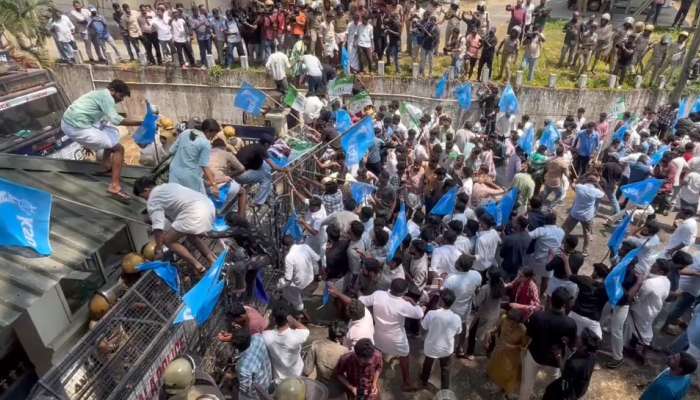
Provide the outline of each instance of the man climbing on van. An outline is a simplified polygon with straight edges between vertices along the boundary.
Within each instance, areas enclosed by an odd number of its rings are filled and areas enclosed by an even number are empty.
[[[61,128],[65,135],[97,155],[102,151],[102,162],[105,167],[105,174],[111,173],[111,182],[107,189],[109,195],[122,202],[130,201],[130,196],[122,190],[120,178],[124,157],[124,147],[119,143],[120,135],[116,125],[129,126],[140,126],[142,122],[134,120],[127,120],[116,112],[116,104],[122,101],[125,97],[130,96],[130,90],[126,83],[120,80],[113,80],[108,84],[106,89],[97,89],[83,95],[73,102],[64,113],[61,123]]]

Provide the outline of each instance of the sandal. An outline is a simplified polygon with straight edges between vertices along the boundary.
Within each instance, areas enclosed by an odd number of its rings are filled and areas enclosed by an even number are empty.
[[[116,192],[112,192],[108,190],[107,194],[114,199],[124,204],[129,204],[131,199],[131,197],[126,193],[122,191]]]

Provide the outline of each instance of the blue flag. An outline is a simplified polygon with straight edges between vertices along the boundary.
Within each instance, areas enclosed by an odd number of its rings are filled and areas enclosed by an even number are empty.
[[[350,60],[349,53],[344,45],[341,50],[341,66],[345,75],[350,75]]]
[[[214,222],[212,229],[215,232],[222,232],[227,230],[230,228],[226,221],[225,216],[217,215]]]
[[[615,229],[612,234],[609,240],[608,245],[612,255],[616,257],[627,234],[628,229],[632,219],[632,214],[629,212],[621,222]]]
[[[231,185],[232,184],[229,182],[219,187],[219,196],[215,197],[209,193],[209,197],[215,206],[216,210],[219,211],[225,207],[234,197],[236,193],[230,191]]]
[[[147,102],[146,107],[146,113],[142,125],[134,132],[133,137],[134,142],[140,147],[143,148],[155,141],[158,128],[157,127],[157,122],[159,118],[153,111],[150,102]]]
[[[500,111],[504,113],[517,114],[519,109],[519,103],[511,85],[507,84],[502,93],[499,102],[498,106]]]
[[[625,185],[620,188],[623,195],[633,204],[642,207],[646,207],[653,201],[664,182],[662,179],[650,178],[645,180]]]
[[[549,123],[545,128],[540,139],[540,144],[545,146],[549,152],[555,152],[558,143],[560,139],[560,134],[554,125],[554,123]]]
[[[472,98],[472,87],[470,83],[466,83],[457,87],[454,91],[455,98],[458,102],[460,109],[464,110],[468,110],[471,108]]]
[[[640,248],[635,248],[625,255],[625,256],[613,269],[608,275],[605,280],[604,285],[608,296],[608,300],[611,305],[617,305],[624,294],[624,290],[622,284],[625,278],[628,266],[635,258],[640,250]]]
[[[365,203],[366,199],[374,193],[378,189],[374,186],[363,182],[351,182],[351,193],[353,198],[358,205]]]
[[[50,256],[52,252],[50,241],[50,222],[52,202],[51,194],[37,189],[0,179],[0,247],[8,247],[24,256]]]
[[[324,287],[322,299],[322,305],[326,305],[330,303],[330,296],[329,287],[330,283],[327,281],[324,282]]]
[[[407,220],[405,208],[405,204],[402,202],[400,206],[400,210],[396,220],[393,227],[389,240],[388,247],[388,251],[386,261],[392,261],[395,255],[408,233]]]
[[[264,270],[260,269],[256,275],[254,293],[257,299],[263,303],[268,304],[269,302],[269,297],[265,289],[262,275]]]
[[[244,81],[241,88],[237,93],[234,100],[234,106],[257,117],[261,115],[262,109],[266,101],[266,97],[264,93]]]
[[[268,151],[268,158],[279,168],[285,168],[289,165],[290,161],[288,157],[281,156],[276,153],[272,151]]]
[[[291,215],[289,216],[287,221],[284,227],[283,231],[285,235],[289,235],[297,242],[303,240],[303,232],[302,228],[299,223],[298,218],[296,211],[292,211]]]
[[[670,146],[668,145],[664,145],[655,152],[650,158],[650,165],[653,167],[657,166],[661,161],[664,155],[670,150]]]
[[[700,97],[699,95],[696,99],[692,109],[692,112],[695,113],[700,112]]]
[[[696,347],[696,348],[700,348],[700,315],[696,314],[691,320],[686,331],[688,338],[689,343]]]
[[[518,140],[518,145],[523,151],[523,152],[529,156],[535,152],[535,140],[536,142],[534,126],[530,126],[525,132]]]
[[[352,119],[350,114],[346,110],[340,109],[336,111],[335,127],[338,133],[342,134],[349,129],[352,125]]]
[[[628,124],[624,123],[622,126],[615,131],[612,137],[613,140],[617,139],[621,142],[624,142],[624,137],[627,132],[628,132],[629,128]]]
[[[137,271],[142,271],[153,270],[156,275],[173,290],[173,291],[178,297],[180,294],[180,282],[177,268],[172,263],[163,261],[150,261],[137,266]]]
[[[217,304],[224,287],[224,283],[221,275],[228,250],[224,250],[198,283],[191,288],[183,297],[183,306],[175,319],[174,324],[178,324],[185,321],[191,320],[195,320],[198,326],[202,326],[208,320]]]
[[[359,164],[375,141],[373,118],[368,116],[355,124],[341,136],[341,146],[345,154],[345,163],[350,168]]]
[[[485,205],[484,208],[487,213],[493,217],[496,222],[496,226],[502,226],[505,222],[505,224],[509,223],[513,208],[515,205],[518,199],[519,192],[517,188],[513,188],[497,202],[490,202]]]
[[[442,196],[439,200],[433,207],[430,211],[430,214],[441,216],[449,215],[453,214],[457,199],[458,187],[454,187]]]
[[[439,99],[444,98],[447,92],[447,86],[448,78],[447,74],[444,74],[443,76],[437,84],[435,91],[435,95],[434,97]]]

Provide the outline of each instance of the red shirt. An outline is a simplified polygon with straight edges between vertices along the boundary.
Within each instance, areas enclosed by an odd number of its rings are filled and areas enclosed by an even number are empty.
[[[275,38],[275,23],[274,19],[270,16],[266,16],[263,18],[262,31],[262,36],[264,40],[271,41]]]
[[[517,25],[523,25],[525,21],[526,13],[526,9],[523,7],[513,7],[511,10],[511,23]]]
[[[383,367],[383,358],[381,352],[375,351],[369,363],[365,365],[361,365],[357,356],[354,352],[350,352],[341,356],[335,369],[336,373],[345,377],[349,383],[357,388],[358,395],[362,392],[366,393],[364,397],[369,400],[375,400],[379,398],[378,392],[372,395],[371,388],[374,377],[377,373],[381,374]]]

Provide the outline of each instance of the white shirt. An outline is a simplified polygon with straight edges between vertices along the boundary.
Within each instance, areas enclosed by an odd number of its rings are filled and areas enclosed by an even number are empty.
[[[578,294],[579,288],[578,290],[578,285],[573,282],[569,280],[563,280],[553,276],[549,280],[546,290],[546,294],[551,297],[552,293],[559,287],[565,287],[572,296],[572,300],[575,300]]]
[[[177,19],[173,20],[171,24],[173,40],[178,43],[183,43],[187,42],[186,22],[182,17]]]
[[[454,349],[454,337],[462,331],[462,322],[459,316],[449,309],[436,309],[428,312],[420,324],[427,332],[424,343],[424,353],[426,357],[437,358],[447,357],[453,353]]]
[[[509,137],[511,131],[516,129],[517,123],[515,115],[508,116],[507,114],[503,113],[498,118],[496,122],[496,130],[500,135],[504,136]]]
[[[304,364],[301,355],[302,346],[309,336],[310,332],[308,329],[294,329],[288,328],[281,332],[276,329],[263,331],[262,336],[267,348],[273,369],[273,379],[278,383],[285,378],[294,377],[299,377],[302,373]]]
[[[321,254],[326,241],[326,234],[325,229],[322,229],[321,224],[326,217],[325,207],[321,205],[320,209],[315,212],[305,214],[304,220],[308,225],[318,232],[316,235],[308,234],[304,242],[309,245],[317,254]]]
[[[281,51],[277,51],[269,56],[265,66],[270,75],[272,76],[273,80],[278,81],[282,80],[286,78],[286,70],[292,67],[287,56]]]
[[[315,268],[316,263],[320,260],[320,256],[316,253],[307,244],[295,244],[291,246],[289,251],[285,257],[285,270],[283,279],[286,285],[295,287],[303,290],[313,281]]]
[[[430,269],[439,275],[445,274],[449,275],[456,272],[455,265],[456,261],[463,253],[453,244],[447,244],[435,248],[433,251],[431,260]]]
[[[665,276],[652,274],[645,279],[641,286],[634,303],[630,305],[630,312],[634,317],[634,321],[642,340],[646,344],[650,344],[653,337],[653,332],[652,325],[654,320],[658,315],[662,308],[664,303],[670,292],[670,280]]]
[[[373,26],[368,23],[364,24],[360,24],[358,27],[357,42],[356,42],[359,47],[367,48],[371,48],[373,45]]]
[[[157,16],[152,20],[152,25],[156,28],[157,36],[159,41],[169,41],[173,39],[172,29],[168,23],[169,19],[166,15],[162,18]]]
[[[421,232],[420,228],[414,221],[410,220],[407,222],[407,226],[408,232],[412,239],[416,239],[419,238]]]
[[[392,270],[387,263],[383,263],[382,267],[379,274],[377,284],[377,289],[382,290],[388,290],[393,280],[398,278],[405,279],[404,267],[400,264]]]
[[[680,275],[679,284],[679,289],[683,292],[685,292],[695,297],[700,296],[700,277],[684,275]],[[696,272],[700,272],[700,254],[696,254],[693,258],[693,263],[688,267],[691,271]]]
[[[471,177],[464,179],[462,181],[462,192],[463,192],[471,198],[473,187],[473,180]]]
[[[74,40],[73,34],[72,33],[75,27],[68,17],[64,15],[60,15],[59,20],[52,20],[49,24],[49,28],[54,28],[54,33],[58,41],[64,43],[70,42]]]
[[[364,316],[360,319],[356,321],[350,321],[348,325],[348,331],[345,338],[344,345],[350,349],[353,349],[355,344],[361,339],[366,338],[374,343],[374,333],[375,333],[372,315],[366,307],[364,310]]]
[[[77,27],[76,31],[80,34],[86,34],[87,28],[87,23],[91,20],[91,15],[90,11],[85,8],[81,8],[80,12],[74,9],[70,10],[70,17],[73,21],[74,25]]]
[[[641,246],[640,250],[637,254],[637,262],[634,268],[635,271],[643,276],[647,274],[657,258],[656,249],[661,243],[657,234],[649,238],[643,237],[635,237],[635,236],[628,238],[629,241],[634,243],[637,247]]]
[[[665,252],[682,244],[683,246],[681,250],[695,243],[697,235],[698,225],[696,220],[694,217],[690,217],[679,224],[669,239],[668,243],[665,248]]]
[[[176,183],[165,183],[152,188],[147,201],[147,207],[153,230],[162,230],[166,229],[166,220],[172,222],[171,227],[180,233],[195,234],[201,234],[212,230],[215,214],[215,208],[210,199],[205,195]]]
[[[679,192],[679,196],[682,200],[691,204],[697,204],[700,196],[700,173],[694,171],[689,173],[684,177],[683,182],[684,182]]]
[[[309,96],[305,98],[303,115],[305,123],[310,123],[318,118],[319,118],[321,110],[323,109],[324,105],[323,101],[317,96]]]
[[[681,173],[682,172],[684,168],[688,167],[688,165],[685,160],[683,156],[682,156],[674,158],[670,161],[676,168],[676,172],[674,177],[674,181],[673,183],[674,187],[680,185],[680,181]]]
[[[529,232],[529,235],[532,240],[536,240],[534,253],[531,255],[537,263],[544,263],[548,262],[550,250],[555,251],[560,248],[563,239],[565,235],[563,229],[556,225],[546,225]]]
[[[457,272],[449,276],[445,281],[443,286],[453,291],[456,297],[456,299],[451,308],[452,311],[461,317],[464,322],[471,311],[472,304],[476,291],[480,286],[482,281],[481,274],[475,270],[471,270],[466,272]]]
[[[501,241],[499,234],[494,229],[490,229],[487,231],[479,231],[476,238],[475,253],[476,260],[474,261],[473,268],[477,271],[484,271],[494,265],[497,248]]]
[[[463,235],[459,235],[456,240],[455,242],[455,246],[459,250],[464,254],[471,254],[472,252],[472,242],[467,236]]]
[[[407,356],[409,353],[409,345],[404,326],[405,318],[419,319],[423,317],[423,311],[421,307],[413,305],[404,299],[393,295],[386,291],[379,290],[368,296],[362,296],[358,298],[366,307],[373,307],[374,321],[375,325],[374,342],[377,348],[386,356]]]
[[[301,61],[304,70],[307,75],[315,77],[322,77],[323,73],[323,68],[319,58],[311,54],[306,54],[301,57]]]

